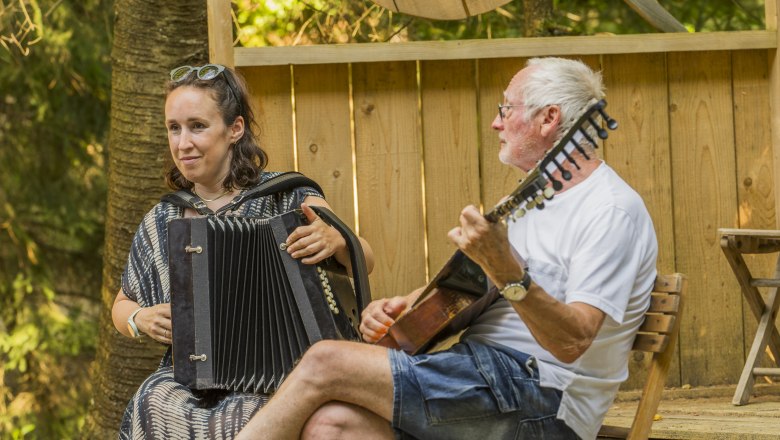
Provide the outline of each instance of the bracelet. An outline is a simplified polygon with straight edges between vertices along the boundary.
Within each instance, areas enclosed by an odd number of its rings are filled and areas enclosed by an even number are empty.
[[[140,312],[144,307],[140,307],[132,312],[127,321],[128,323],[128,328],[133,338],[141,337],[141,333],[134,321],[136,314]]]

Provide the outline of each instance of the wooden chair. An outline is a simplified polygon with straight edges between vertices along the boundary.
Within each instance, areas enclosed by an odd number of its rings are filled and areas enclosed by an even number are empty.
[[[687,280],[684,274],[676,273],[669,275],[658,275],[654,287],[650,306],[633,346],[633,350],[653,353],[647,378],[632,425],[628,428],[603,425],[599,433],[599,438],[648,439],[652,425],[674,354],[683,306],[683,294]]]

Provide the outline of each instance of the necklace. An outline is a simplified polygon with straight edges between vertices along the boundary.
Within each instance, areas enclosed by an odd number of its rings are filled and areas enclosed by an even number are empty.
[[[193,193],[197,196],[202,200],[207,203],[215,201],[221,198],[230,192],[230,190],[225,190],[224,192],[217,196],[211,199],[207,199],[198,194],[193,187],[192,189]]]

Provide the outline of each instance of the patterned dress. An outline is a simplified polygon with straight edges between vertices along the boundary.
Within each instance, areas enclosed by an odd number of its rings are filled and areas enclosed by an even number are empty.
[[[230,439],[235,437],[256,411],[266,403],[269,396],[265,395],[218,390],[194,391],[174,381],[170,347],[161,360],[159,368],[144,381],[127,406],[120,429],[119,439]],[[143,307],[170,302],[170,291],[167,246],[167,222],[183,216],[183,209],[166,202],[160,202],[146,214],[133,239],[126,268],[122,276],[122,288],[125,295]],[[268,218],[297,208],[308,195],[324,197],[311,187],[301,187],[289,192],[279,193],[246,201],[235,211],[234,215]],[[266,172],[261,176],[264,181],[278,174]]]

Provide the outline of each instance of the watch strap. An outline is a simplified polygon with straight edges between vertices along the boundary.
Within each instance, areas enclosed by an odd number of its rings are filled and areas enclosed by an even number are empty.
[[[532,280],[529,273],[527,269],[525,270],[524,271],[524,275],[520,283],[527,291],[530,287]]]

